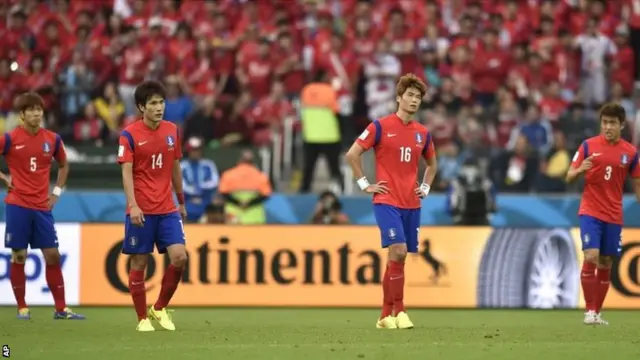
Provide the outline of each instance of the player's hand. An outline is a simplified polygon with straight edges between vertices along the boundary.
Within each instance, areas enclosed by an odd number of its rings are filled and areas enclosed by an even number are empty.
[[[181,217],[183,221],[184,222],[185,222],[187,217],[187,213],[185,205],[179,205],[179,210]]]
[[[8,176],[2,176],[2,180],[7,188],[9,190],[13,188],[12,181],[11,183],[11,178]]]
[[[414,190],[414,193],[421,199],[425,198],[428,194],[430,189],[430,186],[426,184],[420,184],[416,182],[417,186]]]
[[[366,193],[375,194],[373,193],[383,194],[387,194],[389,191],[387,185],[386,187],[387,182],[385,181],[379,181],[379,182],[375,184],[371,184],[364,190]]]
[[[136,205],[131,207],[130,214],[129,214],[131,221],[132,224],[136,226],[143,226],[144,222],[144,216],[140,208]]]
[[[578,169],[580,173],[584,173],[585,172],[593,167],[593,163],[592,161],[594,157],[594,155],[592,155],[590,156],[582,162]]]
[[[51,210],[57,201],[58,201],[59,197],[53,194],[50,194],[48,200],[47,208]]]

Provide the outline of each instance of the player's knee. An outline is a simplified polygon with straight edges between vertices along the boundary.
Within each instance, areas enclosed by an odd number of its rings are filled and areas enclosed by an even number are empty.
[[[391,260],[398,261],[402,261],[406,258],[407,254],[407,249],[406,245],[402,244],[394,244],[389,247],[389,256]]]
[[[26,261],[27,255],[27,251],[26,249],[24,250],[16,250],[12,251],[12,255],[11,259],[12,263],[20,264],[24,264]]]
[[[135,255],[131,255],[130,260],[130,266],[132,270],[137,270],[137,271],[145,269],[147,265],[149,256],[146,254],[137,254]]]
[[[57,248],[54,248],[50,249],[42,249],[43,256],[47,265],[55,265],[60,263],[61,259],[60,253],[59,252]]]
[[[187,256],[186,251],[181,251],[183,252],[179,252],[172,254],[171,253],[170,260],[171,264],[175,267],[178,268],[183,268],[186,264],[187,260]]]
[[[588,250],[584,250],[584,262],[588,263],[597,264],[598,264],[599,260],[599,254],[598,250],[592,249]]]
[[[601,268],[606,268],[610,269],[612,266],[614,258],[610,256],[599,256],[598,261],[598,267]]]

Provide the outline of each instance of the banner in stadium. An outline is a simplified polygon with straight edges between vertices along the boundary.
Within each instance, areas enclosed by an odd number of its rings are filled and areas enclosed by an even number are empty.
[[[380,282],[385,269],[386,251],[379,248],[379,232],[375,227],[352,226],[337,227],[319,226],[259,226],[255,227],[187,226],[189,265],[172,303],[177,306],[283,306],[378,307],[381,300]],[[573,308],[580,305],[578,244],[567,229],[426,228],[420,230],[421,247],[418,254],[411,255],[407,262],[405,299],[409,307],[524,307],[545,308],[558,307]],[[129,305],[131,300],[127,291],[127,270],[126,257],[120,253],[123,227],[115,225],[83,225],[81,229],[81,304],[86,305]],[[154,253],[147,274],[149,296],[154,299],[159,290],[163,272],[168,260]],[[627,307],[623,300],[619,306]]]
[[[65,281],[66,300],[69,305],[79,305],[80,241],[80,224],[56,224],[56,230],[59,241],[59,249],[61,253],[62,268]],[[46,267],[44,259],[39,250],[30,250],[25,264],[25,274],[27,279],[26,290],[26,301],[28,305],[53,305],[53,299],[46,282]],[[0,253],[0,305],[15,305],[15,299],[13,295],[9,274],[11,263],[11,249],[1,248]],[[5,224],[0,222],[0,233],[5,234]]]

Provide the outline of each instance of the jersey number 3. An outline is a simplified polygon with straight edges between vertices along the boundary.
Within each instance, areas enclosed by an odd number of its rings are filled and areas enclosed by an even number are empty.
[[[411,160],[411,147],[400,147],[400,162],[410,162]]]
[[[604,179],[608,181],[609,180],[611,179],[612,172],[612,168],[611,166],[607,166],[605,169]]]
[[[163,154],[161,153],[159,154],[153,154],[152,157],[152,169],[161,169],[163,166]]]

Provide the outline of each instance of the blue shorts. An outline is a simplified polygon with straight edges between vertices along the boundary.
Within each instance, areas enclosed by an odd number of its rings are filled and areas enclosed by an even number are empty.
[[[122,248],[122,252],[126,254],[148,254],[153,253],[154,244],[160,253],[166,252],[166,248],[172,245],[179,244],[185,244],[185,237],[181,215],[177,212],[157,215],[144,215],[145,220],[142,226],[133,225],[129,215],[126,216],[125,225],[125,236]]]
[[[418,253],[418,240],[420,225],[421,209],[403,209],[385,204],[374,204],[374,214],[381,233],[381,239],[382,247],[385,248],[393,244],[404,243],[407,247],[407,251],[411,253]]]
[[[608,223],[587,215],[580,215],[579,217],[582,245],[582,250],[593,249],[599,249],[600,255],[607,256],[620,256],[622,249],[622,242],[621,237],[622,225],[618,224]]]
[[[6,204],[6,208],[5,247],[17,250],[30,248],[35,249],[58,248],[58,240],[53,217],[51,211],[31,209],[11,204]]]

